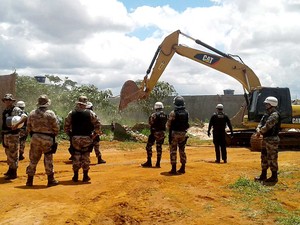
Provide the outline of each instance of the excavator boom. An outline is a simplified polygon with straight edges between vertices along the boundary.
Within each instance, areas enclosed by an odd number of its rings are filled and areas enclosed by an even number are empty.
[[[241,62],[236,60],[231,56],[220,51],[197,39],[195,39],[183,33],[179,29],[166,37],[160,45],[157,50],[142,82],[140,87],[137,87],[134,81],[126,81],[123,86],[121,92],[119,109],[122,110],[131,102],[137,100],[147,97],[153,89],[175,53],[188,58],[209,67],[224,73],[232,77],[240,82],[245,90],[249,92],[253,89],[261,86],[259,79],[255,74],[248,66]],[[209,53],[178,44],[178,40],[180,34],[195,41],[198,44],[216,53],[214,54]],[[148,76],[151,71],[153,64],[155,65],[149,78]]]

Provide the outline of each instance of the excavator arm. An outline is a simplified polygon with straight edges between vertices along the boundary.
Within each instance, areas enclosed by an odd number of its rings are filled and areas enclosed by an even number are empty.
[[[179,29],[166,37],[157,50],[153,58],[140,87],[138,87],[134,81],[130,80],[126,81],[121,89],[120,98],[119,110],[126,108],[129,103],[140,99],[147,98],[157,83],[159,79],[175,53],[188,58],[209,67],[224,73],[232,77],[241,83],[245,91],[250,92],[255,88],[260,87],[261,85],[259,80],[255,73],[246,65],[241,61],[234,59],[233,56],[226,54],[206,44],[183,33]],[[216,53],[215,55],[204,51],[202,51],[178,44],[178,40],[180,34],[195,41],[198,44]],[[150,77],[148,77],[152,68],[153,67]]]

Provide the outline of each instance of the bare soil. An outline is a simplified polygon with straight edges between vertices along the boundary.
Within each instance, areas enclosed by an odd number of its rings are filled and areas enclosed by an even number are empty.
[[[286,216],[290,213],[299,217],[300,199],[300,152],[294,151],[279,152],[279,163],[280,167],[279,182],[274,186],[266,187],[270,193],[268,197],[263,199],[272,202],[267,204],[259,195],[253,198],[249,198],[229,187],[242,177],[251,179],[260,173],[260,152],[252,152],[246,148],[228,148],[228,163],[214,164],[214,149],[212,145],[200,146],[187,146],[186,150],[188,161],[185,174],[181,175],[170,176],[168,172],[170,168],[168,145],[164,146],[161,168],[143,168],[139,165],[146,160],[145,144],[111,141],[101,141],[101,148],[103,157],[108,163],[97,165],[94,151],[91,155],[90,182],[86,183],[81,182],[75,183],[71,180],[73,173],[68,151],[68,142],[60,142],[58,151],[54,157],[55,178],[60,181],[59,185],[52,187],[46,187],[47,179],[43,166],[43,159],[39,163],[33,187],[25,187],[27,176],[25,172],[28,164],[28,154],[29,146],[26,146],[26,158],[19,163],[18,178],[11,181],[4,180],[3,173],[7,171],[6,158],[3,148],[0,146],[0,200],[0,224],[28,224],[46,225],[69,224],[73,225],[88,224],[99,224],[103,225],[120,224],[168,224],[172,225],[191,224],[236,224],[246,225],[261,224],[275,224],[278,217]],[[279,204],[281,210],[271,210],[273,203]],[[154,164],[156,155],[154,150]]]

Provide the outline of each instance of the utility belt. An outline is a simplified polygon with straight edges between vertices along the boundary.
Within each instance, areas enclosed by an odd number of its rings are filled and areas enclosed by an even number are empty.
[[[53,143],[51,147],[50,146],[51,150],[50,151],[45,153],[46,154],[55,154],[57,150],[58,144],[55,139],[55,135],[50,133],[36,132],[32,132],[34,131],[30,132],[30,134],[31,138],[33,134],[40,134],[49,136],[53,138]]]

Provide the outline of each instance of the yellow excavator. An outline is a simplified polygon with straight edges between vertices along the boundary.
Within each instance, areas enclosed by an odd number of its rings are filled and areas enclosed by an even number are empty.
[[[224,73],[232,77],[241,83],[244,90],[245,100],[247,109],[241,123],[249,129],[234,130],[234,137],[231,141],[231,145],[256,145],[255,141],[251,141],[251,135],[255,132],[255,128],[265,112],[263,102],[267,96],[273,96],[277,98],[279,102],[279,109],[282,121],[282,132],[280,132],[281,141],[280,148],[300,148],[300,132],[296,132],[300,127],[300,105],[292,105],[289,88],[262,87],[259,79],[252,69],[245,64],[239,56],[227,54],[222,52],[203,42],[177,30],[166,37],[159,46],[141,83],[139,88],[134,81],[130,80],[126,81],[121,89],[120,98],[119,110],[125,109],[129,103],[141,99],[147,98],[154,87],[175,53],[185,57]],[[217,54],[214,54],[178,44],[180,34],[192,40],[196,43]],[[151,75],[149,75],[152,69]],[[257,146],[252,148],[258,148]]]

